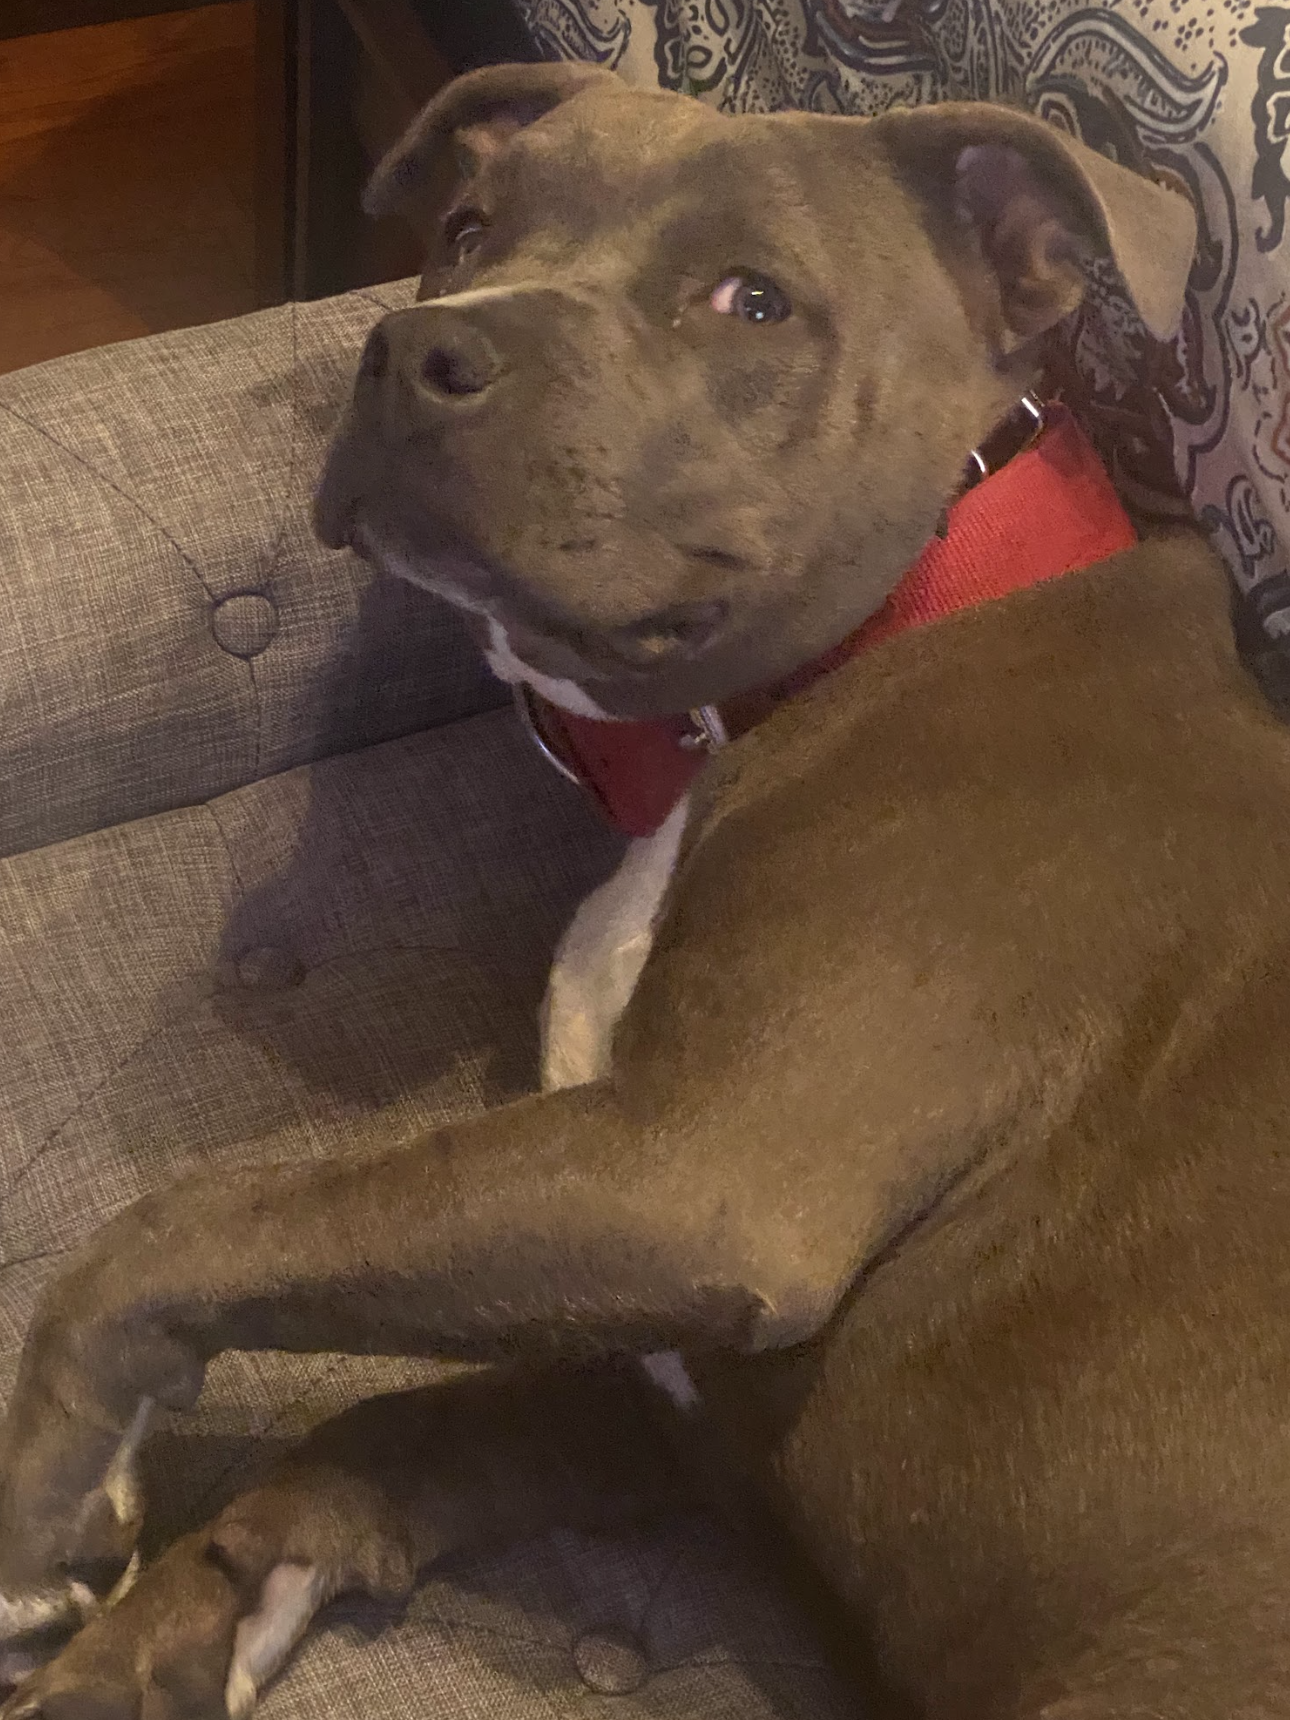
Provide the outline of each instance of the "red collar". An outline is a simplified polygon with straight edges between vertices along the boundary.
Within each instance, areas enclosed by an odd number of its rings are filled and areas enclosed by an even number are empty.
[[[556,765],[587,788],[613,823],[630,836],[652,835],[688,787],[710,747],[747,731],[778,705],[858,653],[898,633],[1096,563],[1136,542],[1136,533],[1091,445],[1064,406],[1049,406],[1043,413],[1042,429],[994,471],[981,454],[972,456],[986,476],[952,505],[944,537],[934,537],[880,609],[838,646],[776,685],[699,712],[653,721],[614,722],[569,714],[525,690],[522,709],[541,748]]]

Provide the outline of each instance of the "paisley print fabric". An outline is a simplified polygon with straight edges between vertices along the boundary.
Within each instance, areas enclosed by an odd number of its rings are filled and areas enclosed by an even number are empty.
[[[871,115],[891,105],[971,98],[1019,101],[1114,157],[1167,170],[1185,180],[1201,214],[1201,233],[1183,327],[1172,344],[1154,344],[1108,277],[1053,349],[1051,372],[1093,434],[1127,499],[1149,514],[1194,509],[1230,566],[1242,601],[1245,641],[1290,694],[1290,7],[1254,0],[715,0],[516,0],[542,53],[611,65],[633,82],[683,89],[731,111],[810,110]]]

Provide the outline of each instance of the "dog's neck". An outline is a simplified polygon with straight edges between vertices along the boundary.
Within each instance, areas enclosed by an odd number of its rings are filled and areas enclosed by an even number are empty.
[[[879,610],[831,650],[782,681],[715,706],[651,722],[605,722],[557,708],[526,687],[516,689],[521,710],[541,750],[564,773],[585,786],[612,822],[630,836],[646,836],[658,829],[697,773],[707,752],[744,733],[825,674],[887,638],[1096,563],[1136,542],[1136,533],[1091,445],[1064,407],[1052,406],[1026,427],[1029,404],[1021,415],[1021,446],[1017,445],[1014,417],[1000,427],[1000,454],[991,459],[989,445],[972,455],[968,487],[949,510],[945,524]]]

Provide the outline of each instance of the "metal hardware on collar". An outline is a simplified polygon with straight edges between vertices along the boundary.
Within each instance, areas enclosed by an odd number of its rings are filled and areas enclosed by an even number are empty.
[[[777,682],[750,690],[725,704],[697,706],[652,720],[606,722],[558,708],[533,687],[515,692],[521,717],[542,754],[569,780],[581,779],[593,799],[621,833],[636,839],[656,834],[716,749],[754,729],[779,708],[868,649],[966,610],[980,608],[1093,564],[1135,543],[1136,534],[1097,455],[1069,410],[1056,399],[1048,406],[1029,393],[980,441],[973,470],[990,480],[955,502],[945,544],[928,543],[867,620],[825,653]]]
[[[1046,421],[1044,403],[1031,391],[1026,391],[1007,415],[967,457],[961,491],[966,491],[993,474],[1033,443],[1043,431]]]
[[[718,708],[710,704],[692,709],[686,714],[693,727],[692,731],[679,737],[679,745],[686,750],[714,751],[728,743],[729,735],[724,721]]]
[[[569,782],[580,788],[587,788],[584,777],[571,767],[551,746],[543,733],[536,707],[534,690],[525,683],[512,683],[512,694],[514,703],[529,737],[543,757]]]
[[[1034,444],[1045,429],[1048,421],[1044,402],[1031,391],[1027,391],[1018,402],[1018,408],[1031,418],[1030,430],[1021,447],[1016,452],[1020,453]]]

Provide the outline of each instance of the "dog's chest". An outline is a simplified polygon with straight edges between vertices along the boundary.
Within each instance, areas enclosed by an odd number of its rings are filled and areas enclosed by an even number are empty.
[[[631,997],[652,947],[663,900],[674,869],[688,808],[683,799],[655,835],[634,840],[615,873],[581,904],[556,953],[542,1011],[542,1083],[545,1092],[593,1082],[609,1072],[615,1027]],[[699,1396],[680,1356],[670,1352],[643,1357],[642,1365],[649,1378],[683,1410],[695,1409]]]
[[[546,1093],[589,1083],[608,1074],[616,1025],[631,998],[652,946],[662,903],[674,869],[687,814],[687,802],[682,800],[654,835],[634,840],[615,873],[582,902],[557,950],[542,1010],[542,1086]]]

